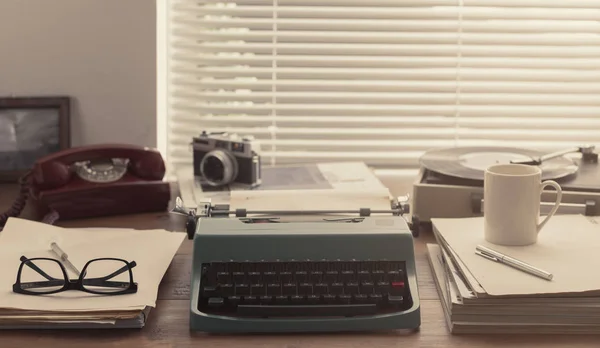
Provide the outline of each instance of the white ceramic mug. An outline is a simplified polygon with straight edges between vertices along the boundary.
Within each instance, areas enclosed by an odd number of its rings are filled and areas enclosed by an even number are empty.
[[[539,167],[530,165],[512,164],[499,164],[491,166],[485,170],[484,185],[484,232],[485,238],[488,242],[500,245],[517,246],[529,245],[537,242],[538,234],[543,227],[556,212],[559,207],[562,197],[562,190],[559,184],[550,180],[541,182],[541,171]],[[546,186],[553,186],[557,191],[555,204],[547,216],[540,222],[540,215],[541,193]]]

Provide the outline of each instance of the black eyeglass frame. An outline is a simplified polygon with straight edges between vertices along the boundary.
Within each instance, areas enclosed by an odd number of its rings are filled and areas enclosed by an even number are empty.
[[[120,295],[133,293],[137,292],[138,284],[133,281],[133,274],[132,269],[137,265],[135,261],[129,262],[123,259],[115,258],[97,258],[88,261],[85,265],[77,279],[70,279],[64,266],[59,260],[51,258],[29,258],[21,256],[21,263],[18,270],[16,282],[13,285],[13,292],[28,295],[48,295],[70,290],[77,290],[89,293],[103,295]],[[103,260],[114,261],[119,261],[125,264],[122,268],[106,276],[97,278],[84,278],[89,265],[94,262]],[[52,277],[35,265],[34,260],[42,260],[56,262],[59,266],[63,275],[63,279],[60,279]],[[46,281],[28,282],[22,283],[21,280],[22,269],[26,265],[47,279]],[[23,284],[33,288],[37,285],[51,286],[54,281],[56,286],[63,284],[62,288],[49,291],[30,291],[23,288]],[[85,285],[90,286],[99,286],[108,288],[115,287],[123,288],[122,290],[111,292],[95,291],[86,288]],[[129,283],[108,280],[126,271],[129,271]]]

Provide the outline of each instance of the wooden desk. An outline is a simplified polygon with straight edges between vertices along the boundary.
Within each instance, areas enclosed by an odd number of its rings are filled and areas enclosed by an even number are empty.
[[[316,334],[240,335],[212,335],[189,332],[189,283],[191,268],[191,242],[186,239],[172,262],[160,286],[156,308],[151,313],[147,324],[143,329],[131,330],[102,330],[60,331],[42,330],[0,331],[0,347],[86,347],[257,347],[300,348],[318,347],[345,348],[396,347],[400,348],[419,347],[527,347],[598,347],[598,336],[472,335],[450,335],[445,324],[443,313],[427,259],[425,244],[435,242],[432,233],[425,231],[415,241],[417,267],[422,316],[422,326],[418,332]],[[184,219],[166,212],[73,221],[59,221],[56,225],[68,227],[125,227],[142,229],[161,228],[174,231],[183,231]],[[410,191],[412,178],[402,179],[381,178],[394,194],[400,195]],[[0,185],[0,210],[4,211],[16,196],[17,188],[12,185]],[[26,210],[22,216],[28,218],[30,213]]]

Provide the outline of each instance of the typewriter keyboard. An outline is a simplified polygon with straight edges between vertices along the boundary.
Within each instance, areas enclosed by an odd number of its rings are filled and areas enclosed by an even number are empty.
[[[406,278],[404,261],[313,261],[277,262],[216,262],[203,264],[198,309],[205,313],[248,317],[349,316],[372,315],[406,310],[412,306],[411,294]]]

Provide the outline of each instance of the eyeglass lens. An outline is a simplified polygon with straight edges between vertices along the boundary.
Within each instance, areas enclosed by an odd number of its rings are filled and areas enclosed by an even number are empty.
[[[115,260],[94,260],[87,267],[83,279],[83,287],[88,290],[103,293],[112,293],[124,291],[130,286],[130,270],[126,262]]]
[[[41,294],[56,291],[64,287],[65,283],[64,275],[59,263],[52,260],[34,259],[24,264],[21,273],[20,285],[21,289]]]

